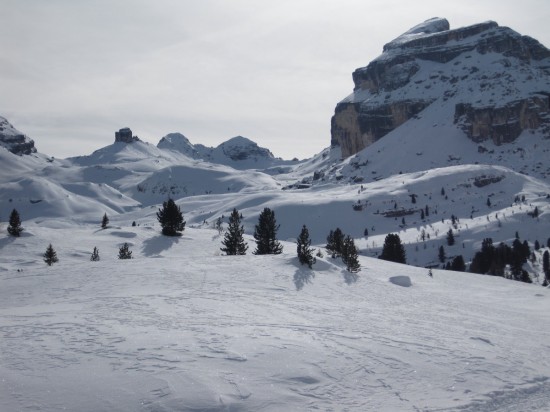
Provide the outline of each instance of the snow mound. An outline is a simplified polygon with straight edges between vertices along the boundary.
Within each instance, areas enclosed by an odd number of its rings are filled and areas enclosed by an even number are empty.
[[[398,276],[394,276],[389,278],[389,281],[393,284],[403,287],[410,287],[413,285],[409,276],[400,275]]]

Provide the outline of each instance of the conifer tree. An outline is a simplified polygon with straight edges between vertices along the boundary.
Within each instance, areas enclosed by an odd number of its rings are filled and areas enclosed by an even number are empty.
[[[315,262],[315,258],[313,256],[313,250],[314,249],[310,248],[311,242],[308,229],[304,224],[301,231],[297,239],[297,253],[299,261],[303,265],[305,264],[311,269],[314,262]]]
[[[109,223],[109,219],[106,213],[105,213],[102,219],[101,227],[104,229],[107,228],[107,227]]]
[[[449,246],[453,246],[455,244],[455,240],[454,235],[452,229],[448,229],[450,230],[447,233],[447,243]]]
[[[10,215],[9,221],[9,225],[7,229],[8,233],[13,236],[15,237],[19,237],[22,231],[24,230],[21,225],[21,221],[20,216],[17,210],[13,209]]]
[[[129,246],[128,243],[124,243],[119,249],[118,259],[132,259],[132,251],[129,250]]]
[[[270,208],[264,208],[259,217],[258,224],[255,226],[254,237],[256,241],[256,249],[253,253],[256,255],[273,254],[280,254],[284,248],[277,239],[276,234],[279,227],[276,223],[275,214]]]
[[[220,250],[226,253],[226,255],[245,255],[248,248],[248,246],[244,240],[243,236],[244,232],[244,228],[241,224],[241,219],[242,215],[234,208],[229,218],[229,224],[223,240],[221,245],[225,246]]]
[[[97,248],[98,247],[94,247],[93,252],[92,252],[90,260],[93,261],[99,261],[100,259],[99,252]]]
[[[331,230],[327,238],[327,243],[326,247],[327,251],[331,254],[333,258],[338,257],[342,254],[343,249],[344,235],[340,228],[336,228],[336,230]]]
[[[446,258],[446,254],[443,246],[442,244],[439,248],[438,253],[438,258],[441,263],[444,263]]]
[[[543,262],[543,271],[545,275],[545,280],[546,278],[547,283],[550,282],[550,254],[548,250],[544,252],[543,257],[542,264]]]
[[[462,255],[458,255],[452,260],[450,270],[463,272],[466,270],[466,266]]]
[[[163,206],[157,213],[157,218],[162,228],[162,233],[167,236],[177,236],[182,235],[178,232],[183,232],[185,228],[186,223],[183,217],[183,215],[180,209],[172,199],[168,199],[168,201],[163,202]]]
[[[379,259],[406,264],[406,254],[400,238],[398,234],[391,234],[391,233],[386,236],[384,243],[382,252]]]
[[[52,264],[58,262],[58,260],[56,252],[53,248],[52,244],[49,244],[48,249],[47,247],[46,251],[43,256],[44,260],[45,263],[49,266],[54,265]]]
[[[358,258],[358,252],[353,239],[349,235],[343,240],[342,260],[346,266],[347,270],[352,273],[356,273],[359,272],[361,267]]]

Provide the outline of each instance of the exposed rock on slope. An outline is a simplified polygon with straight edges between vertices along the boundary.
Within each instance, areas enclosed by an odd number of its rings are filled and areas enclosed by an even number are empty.
[[[34,145],[34,141],[16,129],[4,118],[0,116],[0,146],[4,147],[11,152],[18,155],[35,153],[36,149]]]
[[[491,138],[497,144],[514,141],[524,129],[548,128],[550,121],[550,51],[534,39],[519,34],[494,22],[486,22],[450,31],[447,19],[435,18],[418,25],[384,46],[383,53],[367,66],[353,72],[354,92],[337,105],[331,124],[332,145],[340,145],[343,157],[351,156],[376,141],[421,112],[430,105],[454,105],[454,118],[442,119],[450,124],[454,122],[475,142]]]

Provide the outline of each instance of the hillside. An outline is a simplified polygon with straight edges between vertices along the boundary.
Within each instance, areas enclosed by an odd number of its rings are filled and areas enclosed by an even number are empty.
[[[131,228],[122,217],[114,217],[108,230],[60,219],[27,224],[22,239],[0,237],[0,347],[2,383],[0,387],[0,410],[158,411],[187,410],[231,411],[236,410],[274,411],[287,410],[435,411],[440,410],[489,411],[545,410],[550,407],[547,355],[549,334],[550,293],[546,289],[494,277],[435,270],[431,279],[423,269],[361,257],[362,270],[357,278],[350,277],[337,259],[319,258],[312,272],[298,265],[293,244],[285,242],[282,256],[220,256],[220,236],[213,230],[187,228],[182,238],[164,238],[150,221]],[[40,260],[47,243],[52,242],[61,261],[49,268]],[[118,246],[128,241],[135,259],[127,261],[116,260]],[[94,246],[99,248],[101,260],[93,263],[88,259]]]

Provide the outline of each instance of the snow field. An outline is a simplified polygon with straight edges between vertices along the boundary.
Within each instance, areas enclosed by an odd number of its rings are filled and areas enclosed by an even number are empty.
[[[312,271],[298,265],[294,244],[285,242],[282,256],[253,256],[253,239],[247,256],[221,256],[221,236],[214,230],[187,228],[181,238],[165,238],[154,225],[134,227],[118,225],[116,217],[112,227],[101,231],[97,226],[65,224],[63,220],[27,224],[22,239],[0,238],[0,410],[162,411],[181,410],[370,410],[374,411],[443,410],[498,410],[523,399],[517,410],[542,410],[550,405],[548,375],[550,365],[543,353],[549,349],[549,290],[493,277],[434,270],[432,279],[424,269],[360,257],[363,268],[356,280],[346,278],[342,263],[326,257],[318,260]],[[51,241],[61,261],[49,268],[41,260],[41,255]],[[128,242],[135,258],[124,262],[116,259],[119,245]],[[409,277],[412,286],[404,287],[389,280],[395,276]],[[99,247],[101,261],[89,262],[92,247]]]

